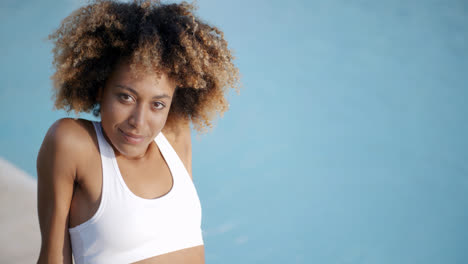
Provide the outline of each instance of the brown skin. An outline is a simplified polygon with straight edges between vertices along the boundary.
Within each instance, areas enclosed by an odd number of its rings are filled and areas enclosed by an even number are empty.
[[[153,74],[146,74],[136,80],[127,63],[121,63],[111,75],[102,92],[99,92],[97,100],[101,102],[101,119],[106,139],[113,147],[120,170],[127,185],[135,195],[148,199],[164,196],[172,187],[172,175],[154,140],[158,133],[162,131],[173,147],[191,176],[191,142],[189,121],[181,119],[176,128],[164,129],[175,88],[175,84],[164,73],[159,77]],[[54,123],[46,134],[37,159],[38,185],[38,208],[42,242],[38,263],[72,263],[70,238],[68,228],[76,226],[90,219],[96,212],[100,203],[102,183],[102,168],[97,138],[91,121],[80,119],[76,120],[65,118]],[[204,246],[202,245],[153,257],[137,262],[154,264],[165,263],[204,263]],[[137,144],[129,144],[120,131],[144,136],[143,140]],[[152,98],[165,93],[169,98]],[[129,87],[135,92],[131,92],[121,86]]]

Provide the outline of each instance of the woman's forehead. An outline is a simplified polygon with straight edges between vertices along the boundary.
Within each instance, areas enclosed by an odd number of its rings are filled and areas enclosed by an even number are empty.
[[[121,63],[117,65],[110,79],[110,84],[113,89],[126,89],[138,93],[139,89],[141,92],[158,94],[159,93],[167,93],[172,94],[174,91],[176,86],[174,81],[170,79],[168,75],[163,72],[146,71],[145,69],[138,69],[136,72],[132,70],[129,63]]]
[[[156,69],[139,64],[136,64],[132,65],[130,61],[126,60],[122,60],[115,65],[113,72],[113,74],[117,74],[120,76],[128,78],[154,77],[158,78],[157,79],[161,78],[161,75],[167,75],[165,72],[160,69]]]
[[[135,64],[137,65],[132,65],[128,60],[122,61],[116,64],[111,74],[111,78],[118,79],[125,79],[131,81],[137,81],[143,79],[154,79],[157,83],[161,80],[172,83],[173,81],[165,71],[148,67],[141,65]]]

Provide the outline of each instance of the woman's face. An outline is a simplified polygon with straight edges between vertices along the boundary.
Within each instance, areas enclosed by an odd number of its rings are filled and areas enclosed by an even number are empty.
[[[109,78],[102,92],[98,97],[101,107],[101,123],[107,138],[118,152],[128,158],[132,159],[139,158],[144,156],[149,145],[164,127],[169,111],[175,89],[175,84],[163,73],[159,79],[155,74],[145,74],[141,77],[137,79],[131,73],[129,65],[124,62],[119,64]]]

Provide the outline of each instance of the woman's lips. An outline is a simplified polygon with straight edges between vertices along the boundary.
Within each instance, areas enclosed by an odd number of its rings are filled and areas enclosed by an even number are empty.
[[[144,136],[140,136],[129,133],[126,133],[120,129],[119,130],[122,134],[124,138],[128,143],[133,144],[138,144],[144,141]]]

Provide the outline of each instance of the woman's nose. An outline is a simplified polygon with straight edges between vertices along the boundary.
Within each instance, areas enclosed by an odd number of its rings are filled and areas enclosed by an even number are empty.
[[[141,127],[144,121],[145,114],[144,113],[144,109],[142,104],[137,104],[131,113],[131,115],[128,120],[128,123],[132,126],[136,128]]]

